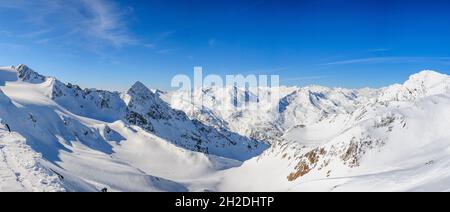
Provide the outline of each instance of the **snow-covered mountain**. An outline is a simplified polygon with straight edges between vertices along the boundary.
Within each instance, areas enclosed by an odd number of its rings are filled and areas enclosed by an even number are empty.
[[[330,88],[318,86],[263,88],[212,87],[195,90],[193,99],[201,100],[202,108],[185,99],[186,93],[151,90],[138,81],[125,93],[81,88],[70,83],[66,84],[52,77],[43,76],[24,65],[0,68],[0,191],[98,191],[104,188],[114,191],[278,191],[414,190],[450,190],[450,147],[449,119],[450,115],[450,77],[433,71],[423,71],[410,77],[405,83],[378,89],[356,89]],[[277,91],[280,97],[262,109],[256,110],[251,106],[260,103],[261,97]],[[234,110],[223,110],[219,105],[228,107]]]
[[[373,99],[377,94],[377,90],[371,89],[354,90],[339,88],[330,88],[319,86],[310,86],[306,87],[285,87],[240,89],[234,94],[235,87],[227,87],[221,88],[215,87],[204,89],[200,91],[193,92],[194,99],[201,99],[203,103],[201,108],[190,103],[186,104],[185,96],[184,92],[168,93],[168,97],[162,97],[174,107],[184,111],[192,118],[197,119],[208,125],[219,126],[227,128],[243,135],[261,139],[269,142],[278,141],[280,136],[284,135],[287,131],[307,125],[315,123],[332,115],[345,114],[353,111],[361,105]],[[264,96],[268,93],[272,93],[276,91],[280,94],[278,100],[267,102],[271,105],[262,110],[254,110],[255,106],[251,106],[259,103],[258,96]],[[228,105],[227,108],[234,108],[234,110],[224,110],[216,105]],[[245,103],[245,106],[234,106],[235,102]]]
[[[361,190],[370,191],[376,190],[399,191],[409,190],[416,191],[450,191],[450,175],[447,170],[450,166],[450,134],[448,133],[450,113],[450,76],[427,70],[411,76],[405,83],[378,89],[355,89],[329,88],[318,86],[312,86],[301,88],[282,88],[278,107],[271,111],[244,111],[242,116],[224,115],[210,106],[202,110],[192,107],[186,113],[207,123],[215,118],[201,119],[211,114],[216,116],[232,129],[244,135],[252,135],[258,131],[260,137],[265,138],[273,145],[260,156],[247,161],[242,166],[219,173],[221,179],[216,188],[222,191],[353,191]],[[218,97],[226,93],[226,89],[215,89]],[[198,97],[206,101],[214,99],[207,96],[214,96],[204,92],[207,97]]]
[[[64,175],[60,188],[66,190],[99,190],[104,187],[120,191],[182,191],[188,189],[183,185],[164,178],[187,180],[192,177],[237,165],[242,161],[258,155],[268,147],[266,143],[236,134],[225,129],[211,127],[190,119],[181,111],[174,110],[141,83],[136,83],[126,94],[90,89],[82,89],[75,85],[63,83],[54,78],[42,76],[24,65],[13,67],[0,68],[1,103],[0,112],[3,127],[2,152],[14,148],[8,146],[21,141],[26,148],[9,154],[19,154],[22,150],[38,154],[37,167],[44,167],[49,179],[57,175]],[[15,169],[5,165],[6,172],[15,173]],[[32,173],[34,167],[21,167]],[[16,136],[9,136],[8,126]],[[4,178],[17,178],[18,183],[22,180],[12,175]],[[27,190],[43,190],[36,186]],[[5,159],[5,163],[16,163],[12,161]]]
[[[291,129],[284,133],[283,140],[274,144],[260,156],[246,162],[240,167],[225,173],[218,189],[227,190],[261,191],[262,186],[267,191],[450,191],[450,175],[448,171],[450,167],[450,134],[449,127],[450,109],[450,77],[431,71],[424,71],[410,77],[403,85],[396,85],[365,93],[365,100],[357,102],[353,109],[334,112],[327,116],[323,116],[320,120]],[[245,181],[244,186],[235,186],[237,181]],[[269,179],[273,183],[267,183]]]

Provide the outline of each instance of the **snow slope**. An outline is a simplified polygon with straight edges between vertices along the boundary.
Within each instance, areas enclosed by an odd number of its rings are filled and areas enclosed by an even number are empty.
[[[12,133],[18,136],[31,152],[42,155],[43,166],[64,178],[56,180],[61,184],[61,188],[70,191],[98,191],[105,187],[113,191],[183,191],[187,190],[186,186],[168,179],[185,179],[241,164],[234,159],[204,154],[184,148],[172,141],[158,136],[158,134],[139,126],[133,125],[125,118],[119,119],[109,123],[120,111],[111,112],[115,107],[106,107],[104,112],[95,113],[102,108],[102,101],[110,102],[98,96],[115,96],[116,94],[103,91],[98,94],[92,94],[97,91],[81,91],[75,86],[65,85],[53,78],[42,76],[23,65],[16,67],[0,68],[0,83],[1,87],[0,98],[0,119],[12,129]],[[238,153],[233,152],[229,155],[245,158],[258,153],[254,152],[245,145]],[[63,107],[69,100],[77,103],[78,107]],[[0,142],[8,151],[12,151],[6,144],[9,139],[5,137]],[[34,191],[43,189],[33,186],[18,190]],[[250,140],[240,136],[235,139],[244,143]],[[7,186],[14,175],[5,174],[4,179],[8,179]],[[187,118],[183,123],[189,126],[195,125]],[[210,142],[220,142],[225,140],[221,136],[221,140],[210,140]],[[145,109],[147,102],[144,101],[141,109]],[[129,108],[123,108],[124,115]],[[10,169],[5,169],[5,173],[10,173]],[[166,129],[170,130],[171,125],[167,125]],[[72,93],[73,89],[67,87],[75,88],[76,92]],[[224,149],[225,154],[231,151]],[[64,99],[58,99],[60,94]],[[111,101],[118,102],[118,98]],[[232,146],[242,145],[237,143]],[[117,94],[121,100],[121,94]],[[217,145],[211,145],[212,149]],[[124,100],[122,105],[126,105]],[[79,105],[89,105],[83,107]],[[222,151],[217,147],[217,151]]]
[[[278,141],[280,137],[293,128],[297,128],[307,125],[315,123],[331,115],[335,115],[349,112],[354,110],[360,105],[370,101],[373,97],[377,95],[377,90],[369,89],[355,90],[339,88],[328,88],[320,86],[309,86],[301,88],[294,87],[256,88],[243,89],[234,87],[215,87],[199,89],[192,93],[197,102],[203,102],[203,107],[194,106],[191,101],[187,100],[185,92],[174,92],[166,94],[163,99],[171,104],[175,108],[185,111],[191,118],[199,120],[208,125],[224,127],[245,136],[249,136],[272,143]],[[264,97],[276,92],[279,93],[278,98],[274,101],[264,102],[265,108],[256,110],[252,109],[263,100],[259,97]],[[222,108],[232,108],[232,110],[225,110]],[[234,105],[236,101],[239,105]]]
[[[196,107],[186,100],[184,93],[151,90],[138,81],[125,94],[94,89],[82,89],[78,86],[64,83],[54,78],[41,75],[24,65],[14,67],[0,67],[0,191],[99,191],[105,187],[110,191],[450,191],[450,185],[450,140],[449,126],[450,114],[450,77],[433,71],[423,71],[412,76],[404,83],[377,89],[357,89],[329,88],[318,86],[240,89],[236,87],[213,87],[195,91],[194,97],[203,102],[203,107]],[[261,97],[279,91],[280,97],[263,109],[253,111],[251,106],[261,101]],[[218,105],[225,105],[233,110],[222,110]]]
[[[449,77],[435,72],[426,71],[412,76],[405,84],[381,89],[376,101],[364,104],[352,112],[331,116],[311,125],[289,131],[284,136],[286,140],[275,144],[260,157],[245,162],[241,167],[229,170],[222,177],[219,190],[228,191],[366,191],[450,191],[450,175],[448,171],[450,167],[450,133],[449,129],[450,109]],[[385,99],[388,95],[392,99]]]
[[[7,132],[6,129],[0,129],[0,139],[2,142],[0,145],[0,191],[65,191],[64,187],[60,183],[57,176],[44,166],[41,161],[42,157],[25,144],[24,138],[17,134]]]

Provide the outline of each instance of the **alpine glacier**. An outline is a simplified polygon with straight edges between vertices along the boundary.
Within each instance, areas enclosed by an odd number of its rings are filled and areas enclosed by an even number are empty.
[[[184,92],[151,90],[138,81],[125,93],[84,88],[39,74],[25,65],[0,67],[0,191],[99,191],[106,189],[110,191],[450,191],[450,121],[450,76],[431,71],[423,71],[410,77],[405,83],[378,89],[357,89],[329,88],[320,86],[261,88],[214,87],[197,89],[193,98],[202,99],[203,107],[197,107],[183,99]],[[235,103],[243,102],[247,105],[258,104],[258,94],[275,92],[274,88],[281,94],[278,100],[263,110],[252,110]],[[229,104],[235,110],[219,110],[217,104]]]

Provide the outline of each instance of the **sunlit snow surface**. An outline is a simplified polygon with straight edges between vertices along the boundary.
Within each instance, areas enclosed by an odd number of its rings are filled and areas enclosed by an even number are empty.
[[[138,82],[125,94],[92,89],[82,90],[77,86],[63,83],[54,78],[42,76],[25,66],[0,68],[0,117],[2,121],[0,128],[0,191],[98,191],[106,187],[109,191],[446,191],[450,190],[450,109],[450,77],[431,71],[424,71],[412,76],[406,83],[379,89],[362,89],[358,90],[315,86],[303,87],[280,87],[280,99],[264,111],[256,111],[240,108],[236,111],[222,111],[215,107],[218,103],[233,104],[230,99],[217,97],[229,96],[230,88],[211,88],[195,97],[204,99],[205,108],[184,107],[183,100],[172,101],[179,93],[154,92]],[[260,88],[266,93],[276,88]],[[248,104],[256,103],[253,98],[248,98]],[[6,124],[12,129],[9,133]]]

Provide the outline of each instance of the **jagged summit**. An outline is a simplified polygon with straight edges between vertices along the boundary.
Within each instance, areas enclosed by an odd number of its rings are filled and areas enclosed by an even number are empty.
[[[13,67],[17,69],[31,69],[25,64],[18,64],[20,65],[12,66]]]
[[[45,81],[46,77],[36,72],[27,66],[27,65],[21,64],[13,68],[18,72],[18,77],[24,81],[32,83],[41,83]]]
[[[134,83],[128,91],[128,93],[132,92],[133,93],[144,93],[151,92],[149,88],[145,86],[142,82],[138,81]]]
[[[138,102],[147,101],[152,102],[152,105],[156,100],[156,95],[147,87],[142,83],[139,81],[135,82],[127,92],[128,95],[127,99],[127,103],[130,100],[134,102]]]

